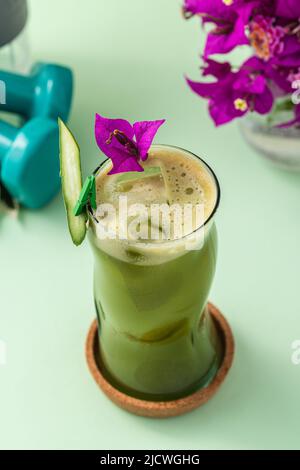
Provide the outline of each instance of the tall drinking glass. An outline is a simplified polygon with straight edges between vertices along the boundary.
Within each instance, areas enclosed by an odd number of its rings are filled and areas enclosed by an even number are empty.
[[[214,323],[207,307],[207,301],[215,271],[217,252],[217,237],[214,219],[220,198],[220,190],[216,176],[205,162],[187,151],[173,147],[153,145],[152,149],[158,154],[166,152],[182,159],[182,166],[187,162],[192,162],[205,175],[211,186],[211,210],[203,224],[194,231],[193,236],[203,230],[203,244],[197,249],[187,249],[186,237],[170,240],[133,242],[129,240],[102,240],[97,236],[99,224],[95,212],[91,211],[89,219],[89,237],[94,255],[94,296],[99,328],[99,353],[101,357],[102,372],[115,387],[128,394],[141,399],[164,401],[179,398],[209,384],[216,375],[223,356],[223,347]],[[105,161],[99,170],[97,179],[108,172],[109,162]]]

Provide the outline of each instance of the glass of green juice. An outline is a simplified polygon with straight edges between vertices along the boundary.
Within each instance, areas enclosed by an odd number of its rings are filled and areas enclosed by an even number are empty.
[[[220,199],[220,188],[215,174],[203,160],[188,151],[170,146],[152,145],[144,168],[160,168],[162,173],[144,178],[118,183],[118,175],[107,175],[111,168],[111,160],[106,160],[96,172],[96,194],[98,207],[109,203],[119,208],[120,196],[127,196],[129,203],[142,203],[146,206],[155,203],[165,203],[169,205],[202,204],[204,217],[200,225],[192,225],[191,233],[185,233],[180,237],[170,236],[164,239],[152,239],[150,235],[141,239],[118,236],[118,227],[114,226],[115,233],[106,238],[98,235],[104,226],[109,227],[109,213],[89,208],[89,225],[88,234],[94,256],[94,296],[98,321],[99,345],[99,360],[104,376],[120,391],[137,398],[154,401],[167,401],[183,397],[206,386],[214,379],[223,359],[223,344],[207,306],[207,302],[215,271],[217,254],[217,235],[214,219]],[[190,237],[202,243],[190,244]],[[160,225],[157,231],[164,231]]]

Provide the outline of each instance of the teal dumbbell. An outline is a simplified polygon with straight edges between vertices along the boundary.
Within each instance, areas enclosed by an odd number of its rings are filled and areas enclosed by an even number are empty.
[[[73,89],[73,78],[72,71],[68,68],[53,64],[38,63],[32,68],[30,76],[25,76],[3,71],[0,71],[0,79],[4,82],[6,90],[6,103],[0,106],[0,110],[7,111],[23,115],[25,118],[44,117],[51,118],[57,120],[59,115],[64,121],[68,120],[71,105]]]
[[[30,120],[20,129],[0,120],[0,174],[1,180],[6,188],[14,198],[26,207],[35,209],[41,207],[50,201],[60,188],[58,148],[58,129],[57,122],[49,118],[38,117]]]

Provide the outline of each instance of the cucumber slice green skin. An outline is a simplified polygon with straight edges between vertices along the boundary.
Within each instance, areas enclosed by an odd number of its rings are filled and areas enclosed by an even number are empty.
[[[133,171],[124,173],[117,177],[116,182],[117,183],[130,182],[142,179],[149,177],[155,176],[162,173],[160,167],[156,166],[154,167],[149,167],[147,168],[142,172]]]
[[[128,185],[128,184],[133,183],[140,180],[144,180],[144,179],[153,177],[162,174],[160,167],[156,166],[154,167],[148,167],[142,172],[129,172],[123,173],[119,176],[117,176],[116,180],[116,184],[119,190],[125,190]]]
[[[73,243],[77,246],[83,242],[86,234],[86,226],[87,216],[86,212],[78,216],[74,215],[73,211],[80,194],[82,187],[82,181],[80,155],[79,147],[74,137],[71,132],[61,119],[58,119],[59,130],[60,140],[59,138],[60,150],[60,170],[62,185],[62,190],[67,216],[68,226]]]

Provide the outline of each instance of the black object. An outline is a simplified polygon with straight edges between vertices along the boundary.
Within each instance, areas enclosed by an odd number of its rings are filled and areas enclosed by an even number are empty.
[[[27,0],[0,0],[0,47],[4,46],[14,40],[21,32],[26,24],[28,13],[27,4]]]
[[[0,200],[3,205],[9,210],[14,210],[18,207],[17,206],[15,201],[4,185],[0,180]]]

